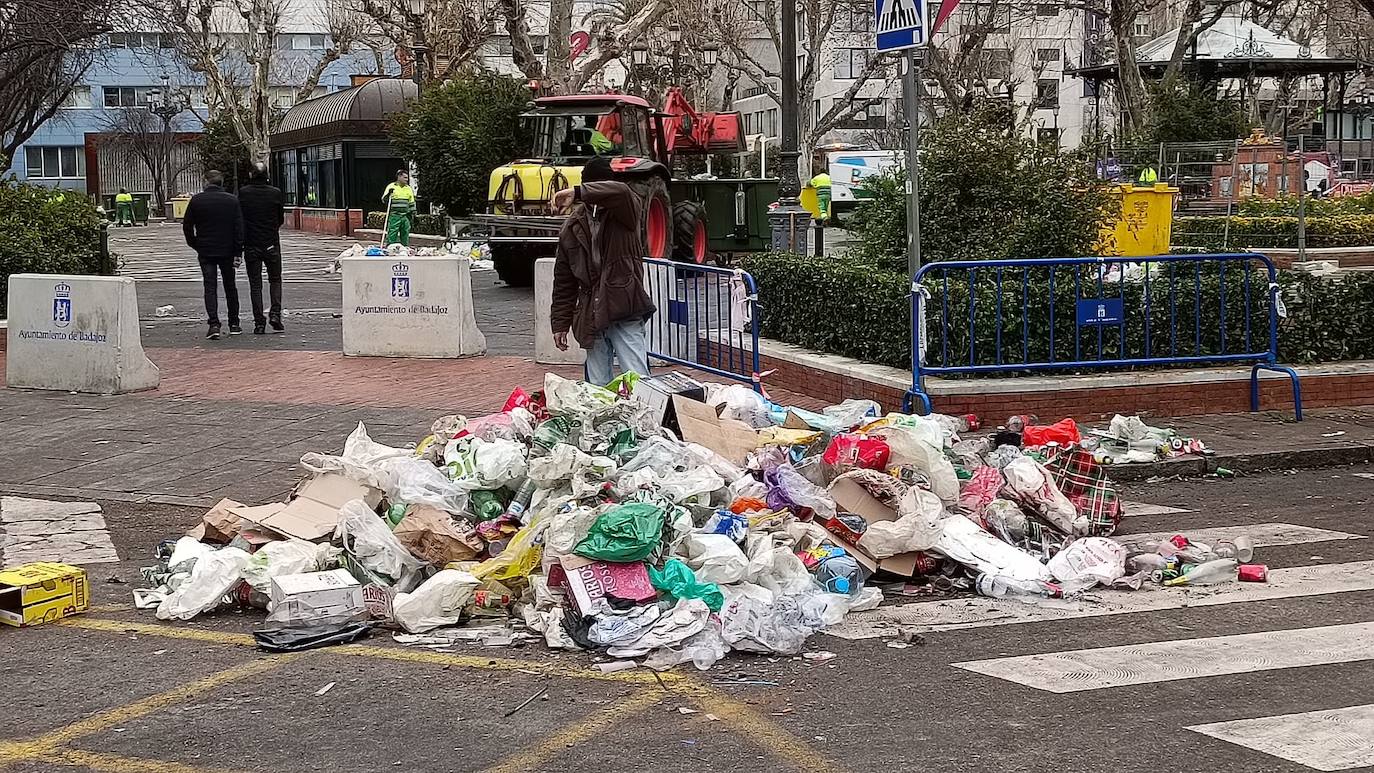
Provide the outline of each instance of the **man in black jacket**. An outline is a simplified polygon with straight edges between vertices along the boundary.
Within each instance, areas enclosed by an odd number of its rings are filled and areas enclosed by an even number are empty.
[[[259,164],[253,167],[249,177],[249,183],[239,190],[238,197],[244,225],[244,253],[250,289],[250,297],[254,318],[254,335],[263,335],[269,322],[274,333],[283,333],[282,312],[282,259],[279,230],[284,221],[284,197],[281,190],[269,184],[266,167]],[[268,275],[270,302],[270,313],[264,317],[262,294],[262,273],[264,266]]]
[[[183,221],[183,230],[187,244],[196,251],[202,272],[205,306],[209,324],[207,339],[217,340],[221,333],[216,290],[217,273],[221,275],[225,294],[230,335],[239,335],[242,331],[239,322],[239,307],[235,275],[235,259],[242,253],[244,239],[243,220],[237,198],[223,189],[223,174],[215,169],[205,174],[206,186],[202,192],[193,196],[188,204]]]

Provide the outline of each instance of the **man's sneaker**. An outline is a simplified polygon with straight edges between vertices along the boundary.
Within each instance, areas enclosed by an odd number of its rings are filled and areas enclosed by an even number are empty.
[[[266,331],[266,326],[263,324],[255,324],[253,331],[253,335],[264,335]]]
[[[280,317],[269,317],[269,323],[274,333],[284,333],[284,326]]]
[[[229,327],[229,333],[234,336],[243,334],[242,328],[238,325],[232,323]]]
[[[221,327],[218,325],[210,325],[207,333],[206,338],[210,340],[219,340],[221,333]]]

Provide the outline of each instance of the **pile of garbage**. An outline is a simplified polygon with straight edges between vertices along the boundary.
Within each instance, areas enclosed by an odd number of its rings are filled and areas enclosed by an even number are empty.
[[[411,247],[399,244],[392,244],[385,247],[375,245],[365,246],[357,242],[340,252],[325,269],[326,274],[342,273],[342,259],[354,257],[451,257],[455,256],[471,258],[473,270],[490,270],[494,266],[488,244],[484,241],[465,239],[449,239],[441,247],[423,246]]]
[[[134,601],[164,620],[187,620],[224,606],[266,608],[267,620],[255,635],[264,650],[286,651],[354,640],[381,626],[397,629],[401,643],[446,647],[462,640],[513,646],[540,639],[552,648],[601,652],[661,670],[689,661],[705,670],[730,651],[799,654],[810,635],[884,599],[872,578],[886,576],[943,590],[1032,599],[1080,594],[1096,585],[1139,588],[1145,582],[1174,585],[1235,579],[1250,547],[1172,541],[1131,551],[1111,538],[1122,508],[1101,461],[1138,458],[1152,442],[1156,457],[1182,449],[1167,432],[1121,416],[1102,437],[1083,438],[1071,419],[1043,426],[1032,417],[1013,417],[996,430],[976,436],[977,417],[882,415],[874,402],[853,399],[817,412],[775,405],[744,385],[703,385],[681,374],[621,378],[604,388],[548,374],[541,392],[514,391],[500,412],[476,418],[442,416],[413,448],[378,444],[360,423],[338,456],[309,452],[300,463],[311,475],[288,502],[254,506],[223,500],[185,537],[164,542]]]

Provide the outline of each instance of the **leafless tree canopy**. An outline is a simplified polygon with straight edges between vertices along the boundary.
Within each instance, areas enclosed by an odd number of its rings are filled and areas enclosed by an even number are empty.
[[[480,65],[481,46],[503,29],[502,11],[498,0],[427,0],[423,19],[414,18],[410,11],[408,0],[340,0],[346,7],[350,7],[372,24],[378,36],[386,41],[401,61],[415,61],[415,49],[422,43],[427,50],[424,61],[426,80],[444,80]]]
[[[115,150],[125,162],[142,164],[149,172],[152,179],[154,196],[159,211],[168,198],[169,188],[194,160],[194,154],[174,152],[179,145],[195,145],[194,137],[184,133],[182,115],[171,115],[165,120],[148,108],[137,107],[112,111],[104,129],[103,143]]]
[[[93,42],[112,28],[112,0],[0,0],[0,169],[8,168],[14,153],[42,123],[51,118],[90,65],[94,55]]]

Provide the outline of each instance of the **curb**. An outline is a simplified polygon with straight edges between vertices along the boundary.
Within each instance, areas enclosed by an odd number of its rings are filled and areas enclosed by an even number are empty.
[[[1194,456],[1152,463],[1107,466],[1107,477],[1114,482],[1140,482],[1155,478],[1197,478],[1212,475],[1220,467],[1242,475],[1277,469],[1312,469],[1354,465],[1374,461],[1374,446],[1350,446],[1345,447],[1314,449],[1299,449],[1249,453],[1213,454],[1205,456]]]

